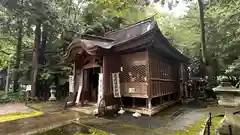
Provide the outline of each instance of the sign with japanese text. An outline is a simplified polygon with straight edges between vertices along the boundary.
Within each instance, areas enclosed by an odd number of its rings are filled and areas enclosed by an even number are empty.
[[[113,87],[113,91],[114,97],[119,98],[121,97],[120,86],[120,80],[119,73],[112,73],[112,79]]]
[[[99,77],[98,90],[98,105],[100,101],[103,97],[104,92],[103,91],[103,73],[99,73]]]
[[[74,76],[70,75],[69,78],[69,92],[74,92]]]

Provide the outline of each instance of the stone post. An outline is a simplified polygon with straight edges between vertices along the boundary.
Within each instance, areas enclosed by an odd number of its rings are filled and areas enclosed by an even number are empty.
[[[233,133],[240,133],[240,115],[234,115],[233,113],[235,110],[240,108],[240,89],[238,89],[235,87],[231,85],[227,78],[223,78],[220,85],[214,88],[213,89],[216,94],[218,101],[219,106],[223,106],[225,110],[225,115],[217,132],[218,132],[221,134],[229,134],[229,125],[231,125]]]

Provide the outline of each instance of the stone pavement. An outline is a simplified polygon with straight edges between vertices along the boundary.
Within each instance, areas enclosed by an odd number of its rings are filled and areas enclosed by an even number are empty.
[[[64,104],[63,102],[55,101],[53,102],[46,102],[34,103],[30,103],[29,102],[28,107],[32,108],[36,110],[42,111],[49,114],[53,114],[52,113],[64,111]]]
[[[194,105],[178,105],[167,109],[151,117],[147,116],[142,116],[138,118],[136,118],[132,117],[132,113],[126,113],[122,115],[111,118],[100,119],[92,118],[94,119],[82,120],[78,120],[77,122],[97,128],[114,134],[121,135],[143,135],[141,134],[148,135],[160,135],[167,134],[165,135],[172,133],[177,131],[175,130],[185,130],[187,125],[189,125],[193,124],[197,121],[203,117],[208,115],[208,111],[199,111],[201,110],[198,105],[192,104]],[[178,115],[173,119],[172,118],[173,113],[178,111],[180,109],[182,110],[180,114]]]
[[[120,135],[162,135],[158,133],[151,130],[151,129],[139,127],[138,125],[129,124],[125,124],[121,122],[110,120],[98,118],[92,118],[87,119],[81,119],[75,122],[80,123],[81,123],[85,125],[99,129],[113,134]]]
[[[10,113],[14,113],[19,112],[26,113],[34,111],[34,110],[27,107],[26,107],[24,103],[9,103],[7,104],[0,104],[0,115],[2,115]]]
[[[209,111],[219,110],[218,107],[212,107],[213,109],[209,108],[205,109],[201,109],[201,106],[194,101],[185,105],[177,105],[173,107],[167,109],[151,117],[147,116],[142,116],[139,118],[133,118],[131,113],[126,113],[122,115],[118,116],[102,118],[97,118],[86,114],[68,110],[54,111],[57,107],[47,105],[48,107],[45,106],[45,109],[51,107],[53,112],[40,116],[11,121],[4,123],[0,123],[0,135],[19,135],[28,132],[33,133],[40,129],[48,128],[52,128],[75,121],[98,129],[118,135],[142,135],[140,134],[149,135],[159,135],[168,134],[176,131],[177,130],[185,130],[186,126],[192,124],[203,116],[207,116]],[[173,113],[179,110],[180,108],[182,112],[172,119]]]
[[[69,123],[73,120],[77,118],[81,119],[84,118],[93,117],[82,113],[70,111],[62,111],[64,112],[60,112],[52,114],[46,114],[41,116],[26,118],[12,121],[1,123],[0,124],[0,135],[19,135],[27,133],[33,133],[37,131],[39,131],[39,129],[44,129],[62,125]]]

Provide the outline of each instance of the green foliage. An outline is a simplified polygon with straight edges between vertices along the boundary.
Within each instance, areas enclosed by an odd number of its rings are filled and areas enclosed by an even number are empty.
[[[63,0],[22,0],[20,1],[16,1],[1,3],[0,17],[1,23],[0,31],[2,35],[6,35],[15,42],[13,43],[8,43],[4,41],[4,46],[12,47],[13,52],[9,53],[13,55],[12,59],[16,61],[17,47],[16,48],[19,35],[18,31],[21,27],[23,30],[22,35],[23,37],[20,52],[21,61],[18,70],[13,70],[11,71],[20,73],[20,78],[18,82],[22,84],[30,84],[33,65],[32,63],[33,51],[35,47],[35,29],[37,24],[41,23],[41,35],[40,44],[41,48],[39,52],[39,61],[41,61],[38,65],[39,70],[38,75],[38,80],[37,84],[39,89],[47,89],[48,86],[54,82],[60,86],[66,82],[69,74],[71,74],[71,69],[67,68],[71,65],[58,63],[62,63],[62,57],[66,51],[67,47],[74,36],[78,36],[84,34],[102,35],[108,31],[118,29],[123,25],[137,21],[145,18],[145,14],[141,4],[136,4],[136,1],[132,0],[112,0],[108,1],[104,0],[71,0],[67,1]],[[7,61],[3,56],[3,60],[0,59],[0,66],[6,66]],[[64,82],[60,81],[56,81],[60,78],[63,78]],[[15,68],[18,62],[17,63],[13,63]],[[23,22],[21,26],[19,22]]]
[[[240,50],[239,45],[238,46],[239,39],[238,35],[240,34],[239,31],[240,27],[236,24],[238,24],[238,18],[236,15],[239,11],[238,7],[240,3],[240,2],[236,2],[232,1],[230,3],[226,4],[227,3],[222,3],[220,2],[210,6],[206,11],[207,35],[208,38],[207,43],[209,47],[209,52],[208,56],[218,60],[219,66],[222,70],[225,70],[229,64],[231,64],[234,60],[238,58]]]
[[[101,35],[108,31],[120,28],[121,24],[131,23],[133,21],[137,21],[141,18],[144,18],[144,15],[141,15],[139,6],[133,1],[123,0],[114,0],[108,1],[94,0],[90,1],[86,0],[71,0],[67,1],[63,0],[44,0],[40,1],[36,0],[24,0],[20,1],[14,1],[1,3],[0,10],[0,51],[2,57],[0,59],[0,67],[6,67],[9,59],[16,60],[16,55],[18,32],[20,26],[18,22],[22,21],[23,37],[21,50],[20,51],[21,62],[18,70],[12,70],[12,71],[21,73],[20,83],[29,83],[31,77],[32,61],[33,51],[34,47],[35,29],[36,24],[40,22],[43,28],[41,33],[45,33],[46,37],[45,39],[41,38],[43,45],[43,40],[45,40],[45,45],[40,55],[43,62],[39,65],[40,71],[40,80],[53,80],[52,76],[67,77],[69,74],[69,69],[66,69],[69,65],[58,66],[57,64],[61,62],[61,58],[65,52],[70,40],[76,35],[80,35],[86,33],[88,34]],[[130,11],[136,15],[132,21],[129,21]],[[13,56],[11,58],[6,52]]]
[[[6,68],[8,64],[9,61],[11,61],[11,58],[14,57],[10,55],[13,54],[13,51],[15,48],[16,43],[15,42],[11,37],[7,37],[3,35],[0,34],[0,56],[1,54],[0,61],[0,67]]]
[[[15,50],[16,49],[19,25],[20,20],[22,21],[23,33],[23,45],[21,51],[21,59],[19,71],[22,77],[20,80],[25,82],[30,81],[34,43],[36,22],[40,22],[42,27],[42,35],[47,35],[41,41],[45,41],[45,45],[41,55],[43,63],[39,64],[40,71],[39,74],[39,81],[53,81],[54,76],[58,76],[62,78],[67,78],[71,70],[66,68],[71,65],[59,65],[69,43],[74,36],[84,34],[102,35],[108,31],[121,28],[124,25],[135,22],[158,13],[155,17],[163,33],[173,45],[186,55],[191,58],[192,73],[199,74],[201,67],[200,33],[199,12],[197,4],[193,2],[189,7],[190,8],[186,15],[179,17],[175,17],[169,14],[164,14],[152,6],[148,1],[134,0],[71,0],[67,1],[63,0],[24,0],[20,1],[13,1],[5,3],[1,3],[0,10],[0,52],[2,57],[0,59],[0,67],[6,67],[8,61],[16,59]],[[238,44],[240,40],[239,14],[239,10],[240,2],[231,0],[226,1],[211,1],[211,5],[205,5],[205,23],[206,34],[207,56],[209,63],[216,71],[216,75],[221,73],[228,68],[227,73],[237,75],[239,64],[235,60],[239,58],[240,48]],[[157,2],[162,2],[161,5],[168,4],[170,10],[179,3],[175,2],[169,3],[165,1],[154,1]],[[10,53],[10,56],[4,52]]]
[[[225,72],[227,75],[232,76],[240,76],[240,56],[238,59],[234,60],[234,62],[230,65],[228,66]]]
[[[240,11],[238,7],[239,7],[240,2],[238,1],[229,0],[228,2],[220,1],[211,1],[211,4],[205,6],[205,26],[206,36],[207,58],[210,65],[214,70],[214,75],[222,74],[226,69],[236,69],[237,65],[235,61],[239,56],[240,51],[240,47],[238,44],[240,39],[238,35],[239,35],[239,15]],[[186,15],[177,18],[167,14],[166,15],[159,13],[156,18],[160,27],[163,32],[168,38],[171,43],[186,55],[192,59],[192,68],[201,67],[200,54],[201,54],[200,43],[200,32],[199,15],[199,11],[195,2],[189,5],[190,8]],[[235,74],[239,71],[235,70]],[[232,66],[227,67],[232,64]]]
[[[8,92],[10,93],[0,95],[0,103],[16,102],[23,102],[25,98],[23,93],[17,92],[13,93],[15,92]]]

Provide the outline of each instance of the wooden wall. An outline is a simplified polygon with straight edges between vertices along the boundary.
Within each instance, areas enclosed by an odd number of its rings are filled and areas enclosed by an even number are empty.
[[[149,87],[149,97],[153,98],[172,94],[179,92],[180,87],[179,82],[179,64],[178,62],[171,59],[170,60],[166,58],[163,57],[157,53],[152,50],[149,50],[148,54],[149,58],[149,83],[148,81]]]
[[[120,74],[121,92],[122,91],[124,97],[132,97],[143,98],[147,98],[147,68],[148,58],[147,51],[141,51],[143,52],[138,52],[127,54],[121,55],[120,57],[121,65],[123,69],[123,70]]]
[[[118,99],[114,98],[113,93],[112,82],[112,78],[111,73],[120,72],[120,59],[119,55],[109,55],[107,56],[103,56],[103,82],[104,96],[106,103],[107,107],[109,105],[114,105],[117,101],[118,103]]]

